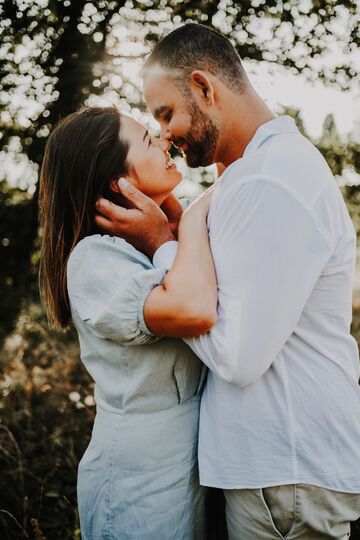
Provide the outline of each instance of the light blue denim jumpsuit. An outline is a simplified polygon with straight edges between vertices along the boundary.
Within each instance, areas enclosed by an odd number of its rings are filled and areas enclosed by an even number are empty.
[[[124,539],[151,540],[202,540],[204,536],[204,489],[198,485],[197,448],[200,396],[207,370],[190,349],[179,339],[161,338],[144,334],[143,303],[155,282],[162,283],[166,270],[154,268],[148,258],[123,240],[105,235],[94,235],[85,238],[73,250],[68,263],[68,289],[73,321],[79,336],[82,361],[95,382],[95,396],[97,411],[90,443],[79,465],[78,476],[78,499],[82,540],[120,540]]]

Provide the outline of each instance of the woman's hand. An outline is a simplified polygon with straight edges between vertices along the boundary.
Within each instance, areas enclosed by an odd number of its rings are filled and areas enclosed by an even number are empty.
[[[167,217],[171,232],[172,232],[177,239],[178,233],[178,228],[181,217],[183,213],[183,209],[180,202],[176,196],[172,192],[165,200],[160,207],[166,216]]]
[[[212,198],[213,193],[215,188],[215,184],[209,188],[203,193],[193,202],[189,206],[184,212],[182,217],[182,221],[185,219],[190,219],[199,217],[206,220],[208,214]]]
[[[198,198],[183,214],[179,226],[179,241],[177,254],[173,266],[167,273],[163,284],[153,289],[147,298],[144,307],[144,316],[146,325],[154,334],[177,337],[192,337],[200,335],[210,330],[216,322],[217,316],[217,286],[214,265],[210,249],[207,225],[206,221],[214,189],[212,186]]]

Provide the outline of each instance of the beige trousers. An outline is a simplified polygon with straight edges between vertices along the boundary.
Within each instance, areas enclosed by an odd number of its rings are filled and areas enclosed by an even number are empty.
[[[271,540],[280,539],[293,540],[297,539],[308,540],[316,540],[331,539],[344,540],[350,537],[350,522],[360,518],[360,494],[343,493],[304,484],[297,484],[257,489],[224,490],[226,502],[226,515],[229,540]]]

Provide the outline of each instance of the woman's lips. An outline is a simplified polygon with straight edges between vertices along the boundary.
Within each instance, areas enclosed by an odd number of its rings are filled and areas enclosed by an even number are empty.
[[[166,164],[166,170],[169,170],[175,168],[176,166],[175,162],[172,161],[174,160],[169,160]]]
[[[169,154],[166,154],[166,158],[165,168],[168,170],[173,168],[177,166],[176,165],[175,162],[174,162]]]

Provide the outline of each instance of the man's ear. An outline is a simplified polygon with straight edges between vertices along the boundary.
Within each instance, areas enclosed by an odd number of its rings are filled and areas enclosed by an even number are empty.
[[[207,105],[212,106],[215,100],[214,97],[214,88],[212,83],[207,73],[201,70],[197,70],[192,72],[191,77],[191,84],[195,92],[199,93],[202,99],[206,101]]]

